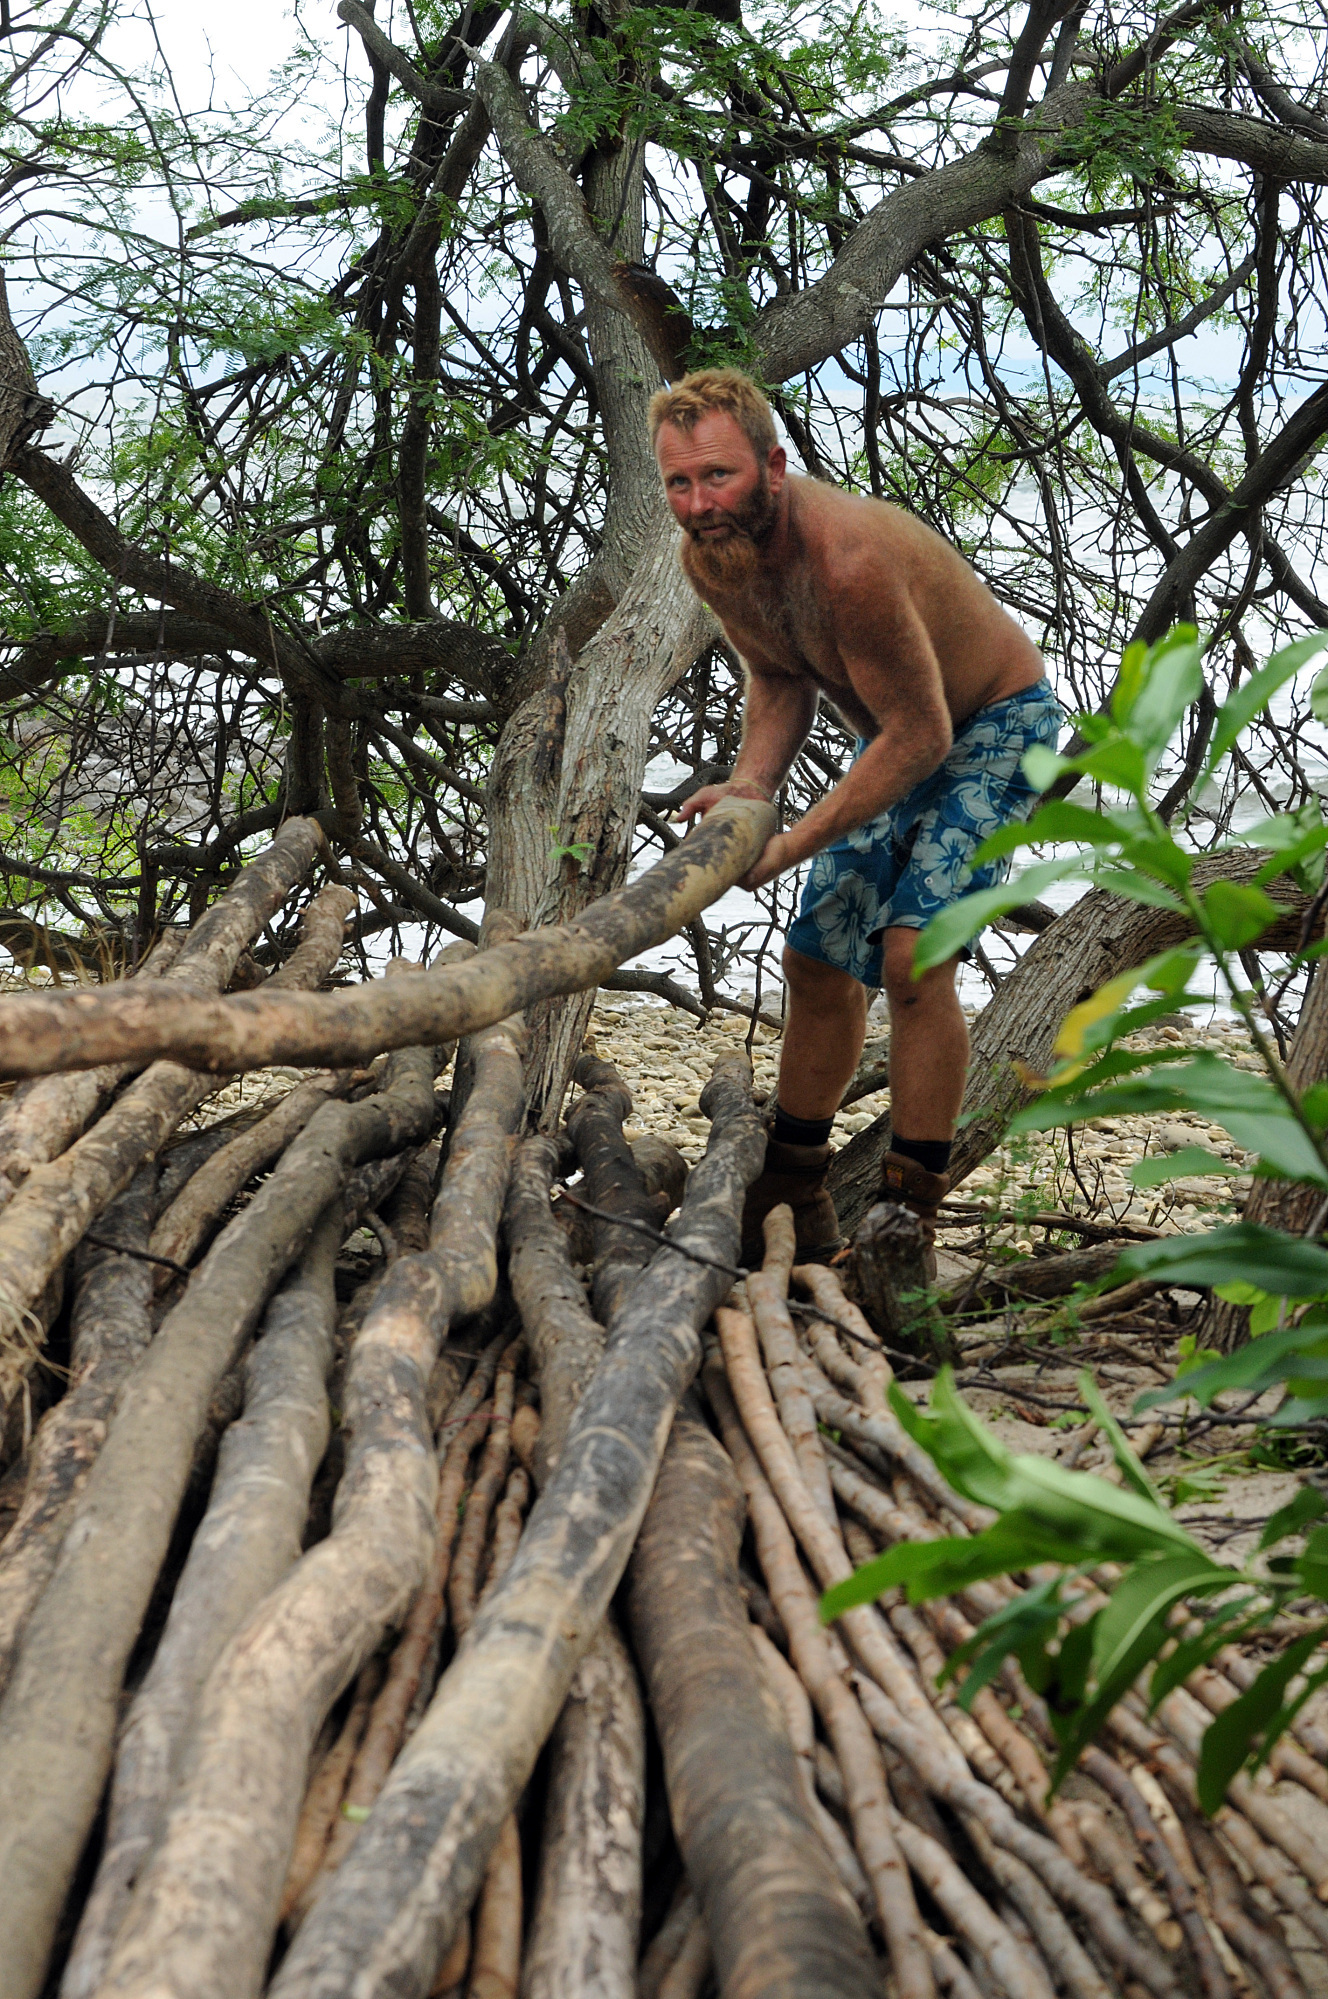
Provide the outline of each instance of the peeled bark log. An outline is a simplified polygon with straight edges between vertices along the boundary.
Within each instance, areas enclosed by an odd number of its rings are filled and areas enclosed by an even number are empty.
[[[684,1412],[678,1416],[630,1566],[629,1613],[663,1750],[671,1814],[690,1882],[703,1910],[724,1999],[800,1999],[806,1992],[870,1999],[881,1991],[880,1973],[857,1911],[802,1803],[793,1751],[782,1715],[766,1688],[749,1636],[736,1571],[745,1508],[733,1465],[702,1423]]]
[[[1183,943],[1194,931],[1186,914],[1134,904],[1094,889],[1037,937],[975,1022],[963,1113],[948,1174],[953,1189],[998,1145],[1012,1115],[1030,1097],[1013,1065],[1017,1059],[1034,1073],[1045,1073],[1051,1063],[1054,1041],[1066,1013],[1117,974],[1141,964],[1156,953]],[[829,1182],[842,1228],[850,1235],[876,1196],[879,1163],[890,1143],[888,1111],[837,1153],[831,1163]],[[1217,879],[1248,883],[1268,856],[1256,850],[1201,859],[1193,871],[1196,890]],[[1260,949],[1296,944],[1308,901],[1284,878],[1269,884],[1268,892],[1287,907],[1287,915],[1260,940]]]
[[[123,1389],[106,1442],[81,1494],[55,1572],[29,1623],[0,1711],[0,1901],[6,1908],[8,1943],[0,1958],[0,1999],[37,1999],[59,1916],[109,1770],[123,1672],[160,1570],[216,1386],[233,1366],[272,1289],[301,1252],[318,1217],[359,1160],[427,1139],[433,1118],[432,1058],[398,1057],[399,1082],[360,1105],[328,1104],[317,1114],[247,1209],[221,1235]]]
[[[387,1631],[400,1623],[425,1576],[433,1544],[437,1471],[424,1393],[439,1344],[453,1318],[479,1310],[493,1294],[497,1275],[496,1232],[507,1175],[509,1136],[521,1112],[519,1029],[506,1022],[489,1030],[477,1052],[476,1084],[451,1144],[428,1253],[396,1261],[381,1284],[351,1353],[344,1397],[350,1443],[329,1537],[308,1552],[237,1633],[213,1670],[200,1702],[187,1773],[171,1808],[161,1842],[136,1890],[103,1982],[105,1994],[205,1999],[258,1994],[263,1983],[314,1741],[330,1708]]]
[[[307,1921],[271,1988],[272,1999],[328,1999],[352,1989],[363,1999],[423,1999],[479,1883],[501,1826],[520,1795],[629,1558],[676,1408],[700,1361],[698,1329],[731,1282],[725,1273],[662,1249],[610,1328],[606,1353],[577,1410],[556,1472],[536,1505],[513,1566],[477,1616],[468,1646],[450,1668],[336,1883]],[[763,1157],[764,1134],[750,1100],[750,1071],[743,1057],[725,1057],[702,1099],[716,1121],[706,1156],[693,1171],[673,1238],[730,1265],[736,1255],[741,1200]]]
[[[344,1227],[340,1203],[333,1202],[320,1220],[297,1273],[274,1298],[246,1366],[245,1410],[223,1437],[207,1512],[195,1536],[151,1667],[131,1706],[119,1742],[102,1858],[62,1982],[62,1999],[90,1999],[99,1986],[135,1883],[160,1835],[171,1794],[179,1775],[202,1688],[223,1647],[266,1594],[297,1561],[313,1477],[331,1433],[325,1380],[332,1360],[335,1307],[333,1270]]]
[[[593,1205],[656,1229],[661,1220],[659,1203],[645,1192],[640,1169],[621,1128],[633,1105],[630,1094],[614,1066],[593,1057],[583,1057],[573,1075],[585,1092],[568,1114],[567,1130],[585,1177],[585,1196]],[[607,1323],[654,1252],[649,1239],[635,1230],[597,1216],[590,1221],[595,1256],[591,1298],[597,1317]]]
[[[136,1079],[90,1131],[58,1159],[33,1171],[0,1216],[0,1421],[31,1367],[31,1346],[20,1337],[20,1330],[53,1273],[90,1224],[127,1185],[144,1160],[154,1157],[176,1122],[215,1088],[209,1077],[170,1062],[157,1062]],[[191,944],[159,980],[142,983],[144,993],[184,987],[167,994],[168,1004],[206,1003],[193,995],[225,983],[240,951],[308,870],[322,836],[314,821],[291,820],[265,855],[256,860],[194,930]],[[302,949],[275,981],[317,983],[338,956],[348,892],[336,888],[323,893],[334,902],[335,937],[317,917],[309,950]]]
[[[533,1373],[540,1386],[542,1419],[536,1459],[537,1473],[542,1485],[554,1471],[575,1407],[602,1354],[606,1333],[587,1308],[583,1289],[569,1263],[566,1234],[549,1209],[549,1190],[558,1167],[558,1141],[538,1133],[524,1141],[516,1156],[508,1198],[509,1279],[530,1347]]]
[[[111,1250],[88,1247],[82,1253],[72,1317],[71,1382],[63,1398],[47,1414],[36,1433],[22,1503],[11,1530],[0,1547],[0,1693],[8,1680],[21,1633],[55,1566],[76,1497],[103,1442],[118,1389],[151,1338],[151,1269],[144,1263]],[[102,1232],[108,1241],[144,1248],[153,1204],[154,1169],[145,1168],[103,1218]]]
[[[226,1073],[274,1062],[339,1065],[371,1058],[384,1048],[443,1043],[509,1016],[544,996],[593,989],[602,976],[636,954],[670,938],[741,877],[761,851],[774,825],[773,809],[758,802],[729,798],[714,809],[695,833],[628,887],[606,896],[569,924],[538,930],[476,956],[468,964],[336,992],[301,997],[264,991],[215,1000],[155,991],[16,997],[0,1013],[0,1075],[25,1075],[163,1055],[201,1070]]]

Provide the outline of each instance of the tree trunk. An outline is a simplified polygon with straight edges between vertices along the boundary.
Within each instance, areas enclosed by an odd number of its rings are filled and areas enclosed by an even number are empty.
[[[1300,1014],[1287,1065],[1288,1080],[1299,1093],[1328,1076],[1328,981],[1322,961],[1317,962]],[[1244,1207],[1243,1218],[1297,1236],[1304,1235],[1317,1220],[1322,1230],[1323,1189],[1307,1183],[1256,1178]],[[1228,1353],[1249,1339],[1249,1308],[1210,1296],[1200,1342]]]

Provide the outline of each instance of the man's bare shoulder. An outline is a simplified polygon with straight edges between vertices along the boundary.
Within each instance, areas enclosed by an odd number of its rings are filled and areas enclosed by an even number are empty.
[[[921,521],[882,499],[850,493],[809,477],[790,478],[795,520],[802,543],[828,581],[846,578],[880,566],[895,575],[913,556],[947,550],[947,544]]]

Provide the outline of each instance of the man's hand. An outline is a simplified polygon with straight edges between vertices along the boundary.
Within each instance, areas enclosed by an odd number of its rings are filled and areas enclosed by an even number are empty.
[[[737,885],[749,891],[758,889],[795,864],[795,858],[788,853],[789,842],[786,834],[776,833],[769,840],[755,864]]]
[[[723,784],[706,786],[687,799],[675,814],[675,822],[689,823],[695,816],[703,817],[724,798],[731,796],[754,799],[767,803],[771,802],[771,793],[753,780],[733,779]]]

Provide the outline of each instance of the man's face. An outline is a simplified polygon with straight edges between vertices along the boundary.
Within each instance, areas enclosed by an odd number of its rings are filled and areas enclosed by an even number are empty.
[[[697,554],[740,539],[756,545],[768,535],[777,517],[777,498],[784,481],[785,454],[778,446],[763,465],[750,442],[731,413],[715,411],[701,418],[689,431],[668,423],[661,426],[656,439],[656,455],[669,505]]]

